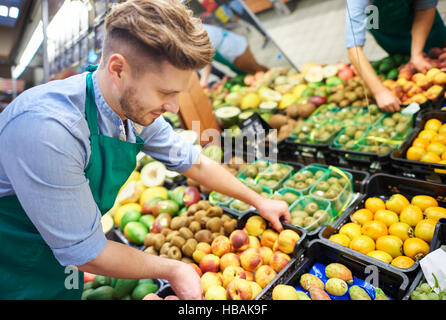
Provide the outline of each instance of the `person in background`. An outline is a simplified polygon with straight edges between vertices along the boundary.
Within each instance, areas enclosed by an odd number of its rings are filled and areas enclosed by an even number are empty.
[[[208,33],[211,42],[216,52],[213,59],[222,63],[238,74],[243,73],[254,73],[258,71],[266,71],[269,69],[258,63],[252,53],[247,40],[244,37],[223,28],[208,24],[202,24]],[[213,65],[209,64],[201,70],[200,84],[204,87],[208,87],[208,81]]]
[[[398,54],[410,55],[410,64],[418,71],[424,73],[432,67],[423,56],[423,52],[427,53],[431,48],[443,46],[446,42],[446,28],[436,8],[438,0],[347,0],[346,15],[346,38],[345,42],[349,59],[374,96],[378,107],[387,112],[395,112],[400,110],[401,101],[389,90],[381,82],[363,51],[363,47],[365,43],[368,16],[366,10],[369,5],[373,5],[377,7],[378,29],[368,29],[377,42],[389,55]],[[367,10],[369,15],[373,13],[373,10]]]

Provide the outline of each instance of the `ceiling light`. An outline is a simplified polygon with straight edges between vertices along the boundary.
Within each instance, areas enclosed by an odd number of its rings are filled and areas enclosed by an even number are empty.
[[[20,77],[20,76],[29,64],[42,43],[43,41],[43,30],[42,21],[40,21],[37,27],[34,31],[29,42],[28,43],[21,57],[20,58],[19,63],[14,69],[12,73],[13,78],[16,79]]]
[[[8,7],[3,5],[0,5],[0,16],[7,17],[8,15]]]
[[[9,17],[14,19],[18,18],[19,14],[19,9],[16,7],[10,7],[9,10]]]

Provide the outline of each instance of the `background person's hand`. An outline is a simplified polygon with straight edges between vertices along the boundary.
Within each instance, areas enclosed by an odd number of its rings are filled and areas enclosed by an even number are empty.
[[[280,220],[283,216],[283,221],[289,223],[291,219],[288,206],[285,201],[265,199],[257,208],[260,215],[270,222],[273,228],[280,232],[283,228]]]
[[[425,73],[433,67],[422,55],[414,55],[416,56],[412,56],[410,61],[411,65],[420,72],[423,73]]]
[[[184,262],[178,261],[178,265],[175,269],[174,274],[168,280],[172,289],[180,300],[203,300],[203,293],[200,281],[200,277],[197,273],[193,267]]]
[[[391,113],[399,111],[401,102],[398,97],[395,96],[391,91],[386,88],[374,96],[377,104],[380,109],[386,112]]]

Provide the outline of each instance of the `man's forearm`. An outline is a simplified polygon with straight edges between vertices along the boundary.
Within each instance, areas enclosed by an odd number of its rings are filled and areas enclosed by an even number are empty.
[[[416,10],[415,12],[413,24],[411,33],[412,35],[411,56],[417,55],[421,55],[424,49],[425,45],[427,39],[433,24],[436,11],[435,7],[424,10]]]
[[[198,182],[207,188],[237,199],[257,207],[264,198],[248,187],[230,173],[223,167],[217,163],[202,155],[201,154],[199,163],[193,165],[191,169],[184,173],[184,175]]]
[[[152,255],[128,246],[109,240],[104,250],[93,260],[77,268],[82,271],[116,278],[129,279],[165,279],[169,280],[175,272],[175,269],[179,262],[172,259],[167,259]]]

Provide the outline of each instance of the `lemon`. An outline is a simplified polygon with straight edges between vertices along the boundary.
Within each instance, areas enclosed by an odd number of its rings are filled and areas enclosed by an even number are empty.
[[[347,235],[343,234],[335,234],[329,237],[331,238],[327,239],[329,240],[345,247],[349,247],[351,240]]]
[[[145,190],[141,195],[139,199],[139,204],[142,206],[148,199],[156,197],[159,197],[165,200],[169,199],[168,198],[168,191],[166,188],[162,187],[150,187]]]
[[[241,101],[240,108],[243,110],[249,109],[253,109],[258,107],[261,101],[261,100],[258,94],[254,93],[249,93],[243,97]]]
[[[346,224],[340,228],[339,233],[339,234],[343,234],[349,237],[351,240],[356,237],[361,235],[361,226],[355,223],[348,223]]]
[[[115,212],[114,217],[113,215],[115,225],[120,227],[120,223],[123,216],[127,211],[132,209],[140,212],[142,209],[141,205],[140,205],[137,203],[128,203],[119,207]]]
[[[287,93],[283,95],[281,101],[279,105],[279,109],[284,109],[293,104],[295,101],[296,100],[294,95],[290,93]]]
[[[367,255],[374,258],[382,261],[386,263],[391,263],[391,262],[393,259],[391,255],[384,251],[379,250],[376,250],[369,252]]]

